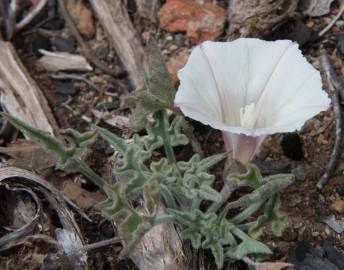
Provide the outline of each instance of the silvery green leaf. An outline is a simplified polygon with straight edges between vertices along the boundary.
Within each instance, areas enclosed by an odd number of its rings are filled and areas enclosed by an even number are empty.
[[[97,208],[101,209],[104,215],[109,219],[115,219],[119,217],[124,215],[125,216],[127,215],[126,208],[126,204],[122,202],[123,192],[123,184],[122,186],[119,182],[112,185],[107,192],[108,197],[105,201],[98,204]],[[122,211],[123,209],[125,212],[124,214]]]
[[[7,120],[14,126],[24,133],[32,140],[38,143],[44,147],[48,150],[56,154],[60,158],[59,163],[64,165],[69,158],[73,156],[75,149],[66,147],[59,141],[47,133],[35,128],[28,125],[22,121],[14,117],[7,113],[2,113],[2,116]]]
[[[156,162],[152,162],[150,165],[150,169],[152,173],[152,178],[156,179],[159,183],[169,183],[174,182],[176,181],[176,177],[174,176],[174,172],[175,168],[173,165],[169,164],[168,160],[165,158],[163,158]]]
[[[189,229],[185,229],[182,233],[183,238],[186,239],[190,239],[192,244],[193,248],[198,249],[201,245],[201,243],[202,235],[196,231],[192,228],[187,228]]]
[[[189,161],[182,161],[178,162],[178,167],[182,170],[188,173],[198,173],[206,171],[223,160],[227,157],[227,153],[222,153],[224,154],[219,154],[213,155],[203,159],[201,159],[199,155],[195,154]]]
[[[128,147],[128,146],[124,139],[121,138],[107,130],[103,128],[97,127],[96,128],[96,129],[100,136],[116,149],[116,150],[121,152],[123,154],[127,151]]]
[[[232,259],[239,260],[248,255],[253,254],[272,254],[272,252],[269,248],[269,247],[262,243],[251,238],[248,238],[239,244],[238,246],[230,248],[226,253],[225,256]]]
[[[203,199],[206,200],[218,202],[221,200],[221,195],[214,189],[207,185],[202,185],[199,190],[198,197]]]
[[[144,222],[143,218],[139,215],[135,213],[130,213],[126,218],[118,227],[119,233],[121,237],[127,244],[133,240],[135,236],[135,232],[137,231],[139,226],[144,223]]]
[[[154,41],[148,47],[148,74],[146,74],[146,82],[144,88],[133,91],[125,101],[125,107],[136,107],[130,118],[131,123],[134,129],[139,130],[145,127],[147,121],[147,117],[151,114],[164,109],[173,107],[173,100],[175,92],[174,87],[161,54],[160,50]]]
[[[244,181],[254,188],[257,188],[261,186],[263,181],[263,178],[258,168],[253,164],[248,164],[247,167],[247,172],[244,174],[239,174],[235,173],[233,174],[229,174],[227,178],[227,181],[231,182],[237,180]]]
[[[123,165],[116,169],[116,174],[129,177],[129,179],[126,184],[126,192],[128,196],[136,196],[142,191],[144,184],[148,181],[150,174],[149,170],[143,163],[151,157],[151,152],[144,150],[142,146],[138,135],[134,135],[133,142],[128,144],[121,138],[110,132],[102,128],[97,127],[97,130],[100,136],[107,141],[121,153],[123,157]]]
[[[276,194],[270,198],[266,204],[264,212],[264,214],[258,218],[254,225],[250,228],[249,233],[250,236],[256,239],[257,238],[262,234],[264,228],[267,224],[271,222],[272,224],[273,233],[277,236],[281,236],[282,233],[287,223],[285,222],[287,222],[286,218],[280,215],[278,210],[280,206],[280,201],[279,196],[280,195]]]
[[[272,231],[274,235],[278,237],[282,236],[282,234],[287,225],[287,218],[283,216],[280,216],[278,217],[272,221]]]
[[[180,133],[181,125],[182,121],[184,121],[183,117],[179,116],[176,116],[172,121],[170,126],[168,130],[168,134],[170,139],[170,143],[172,146],[185,145],[189,143],[189,141],[187,137],[183,134]]]
[[[88,146],[95,141],[96,137],[97,134],[95,130],[94,130],[87,132],[81,133],[75,130],[71,129],[64,129],[66,130],[61,130],[61,134],[63,134],[69,142],[77,148],[83,149]]]
[[[294,176],[289,174],[282,175],[282,174],[273,181],[271,181],[267,182],[255,190],[251,193],[242,197],[235,201],[230,203],[227,205],[228,209],[231,209],[239,207],[247,207],[251,205],[252,204],[259,202],[263,202],[270,198],[273,195],[278,192],[290,185],[294,180]]]
[[[180,133],[180,126],[183,119],[181,116],[177,116],[172,120],[171,124],[169,124],[166,113],[160,111],[155,114],[156,121],[154,125],[147,124],[147,130],[148,136],[146,137],[144,142],[147,150],[152,151],[164,145],[169,145],[167,146],[172,147],[180,145],[184,145],[188,144],[188,140],[186,136]]]
[[[257,211],[258,211],[262,204],[262,202],[258,202],[251,205],[232,218],[230,220],[231,223],[239,225],[241,223],[251,216],[251,215]]]
[[[218,269],[221,269],[223,267],[224,259],[224,251],[222,245],[219,243],[213,243],[213,244],[209,246],[209,247],[211,251],[213,256],[214,256],[215,262],[217,266]]]
[[[145,203],[146,208],[151,216],[153,216],[156,214],[157,210],[158,203],[159,199],[159,183],[156,181],[151,181],[147,183],[146,183],[143,190],[143,195]]]
[[[199,248],[201,244],[201,246],[206,249],[210,249],[215,259],[218,268],[221,268],[223,264],[223,250],[224,246],[229,245],[236,245],[236,240],[231,232],[234,228],[233,224],[230,224],[224,217],[220,217],[213,213],[204,213],[197,209],[194,210],[189,212],[174,210],[169,210],[170,214],[174,215],[177,221],[186,226],[186,228],[182,233],[183,237],[191,240],[194,248]]]

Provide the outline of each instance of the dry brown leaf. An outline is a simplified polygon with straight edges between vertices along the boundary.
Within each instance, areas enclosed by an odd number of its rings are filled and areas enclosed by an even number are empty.
[[[100,193],[101,192],[90,192],[84,189],[77,184],[71,181],[67,181],[65,182],[64,182],[62,191],[68,198],[77,204],[80,208],[84,209],[88,209],[105,200],[106,199],[105,195]]]
[[[54,154],[46,152],[45,150],[35,143],[30,141],[23,141],[19,140],[14,143],[6,147],[0,147],[0,153],[6,154],[12,158],[12,160],[9,160],[8,165],[14,166],[20,168],[32,171],[33,170],[39,173],[44,171],[49,168],[55,167],[57,163],[57,158]]]

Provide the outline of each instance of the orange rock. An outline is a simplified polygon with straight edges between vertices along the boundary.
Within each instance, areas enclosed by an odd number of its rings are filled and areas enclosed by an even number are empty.
[[[332,203],[331,208],[332,209],[339,213],[344,213],[344,200],[338,198]]]
[[[85,36],[89,38],[92,38],[95,34],[95,25],[92,11],[87,7],[84,5],[83,1],[77,0],[70,0],[66,2],[68,11],[76,24],[80,32]]]
[[[162,7],[159,12],[159,18],[161,27],[170,32],[186,32],[189,39],[192,44],[197,44],[206,40],[216,40],[221,34],[223,30],[226,19],[226,10],[218,6],[208,3],[200,4],[190,0],[168,0]]]
[[[187,61],[189,56],[189,52],[187,51],[181,51],[174,57],[169,59],[169,60],[167,63],[167,68],[174,85],[177,85],[179,81],[177,74],[178,71],[184,67]]]

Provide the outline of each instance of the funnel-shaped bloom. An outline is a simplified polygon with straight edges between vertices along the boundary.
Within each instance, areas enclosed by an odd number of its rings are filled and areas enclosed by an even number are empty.
[[[296,43],[286,40],[282,40],[270,42],[257,39],[246,39],[242,38],[231,42],[205,42],[194,49],[186,65],[178,74],[180,81],[180,85],[175,98],[175,105],[179,107],[185,115],[222,131],[227,150],[232,151],[234,158],[245,164],[252,159],[267,135],[280,132],[289,132],[300,129],[306,120],[329,107],[330,100],[322,88],[321,78],[319,73],[303,56]]]

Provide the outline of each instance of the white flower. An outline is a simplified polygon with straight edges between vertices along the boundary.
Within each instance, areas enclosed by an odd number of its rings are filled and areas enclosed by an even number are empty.
[[[329,107],[330,100],[322,88],[320,73],[304,58],[296,43],[288,40],[270,41],[265,41],[257,39],[243,38],[230,42],[205,42],[194,48],[185,66],[178,74],[180,85],[175,98],[175,105],[180,108],[185,115],[222,131],[227,150],[232,151],[234,158],[245,164],[252,159],[267,135],[280,132],[290,132],[300,129],[306,120],[310,118]]]

